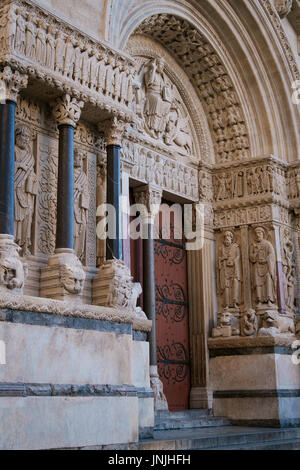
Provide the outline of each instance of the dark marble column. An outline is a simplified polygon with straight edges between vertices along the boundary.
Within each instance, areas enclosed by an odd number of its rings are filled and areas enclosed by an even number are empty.
[[[122,249],[121,218],[121,208],[120,204],[121,190],[121,174],[120,157],[121,145],[109,144],[107,147],[107,204],[112,205],[115,209],[116,218],[115,225],[115,238],[107,238],[106,245],[106,259],[109,260],[115,259],[122,260],[123,256]]]
[[[150,365],[157,366],[156,339],[156,316],[155,293],[155,271],[154,254],[153,225],[150,221],[145,221],[144,230],[148,237],[143,240],[143,297],[144,301],[143,306],[148,319],[152,321],[152,329],[148,335],[148,339],[150,344]]]
[[[58,125],[59,133],[59,147],[58,170],[57,199],[57,217],[56,240],[56,249],[61,251],[62,249],[73,250],[74,246],[74,130],[79,120],[84,103],[67,94],[57,99],[53,108],[53,114]]]
[[[56,240],[56,249],[61,249],[65,248],[70,249],[74,249],[74,128],[72,125],[64,124],[59,126],[59,147],[58,170],[57,201],[57,217]]]
[[[8,101],[4,104],[0,104],[0,234],[14,235],[14,186],[15,158],[14,146],[15,140],[15,115],[16,103],[13,101]]]

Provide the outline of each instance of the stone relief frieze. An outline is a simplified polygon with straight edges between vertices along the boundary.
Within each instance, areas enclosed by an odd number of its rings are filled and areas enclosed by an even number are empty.
[[[263,223],[272,220],[273,216],[273,205],[262,205],[260,206],[247,207],[235,209],[231,209],[219,211],[215,211],[215,215],[214,222],[215,228],[222,228],[242,225],[246,225],[256,223]]]
[[[147,18],[135,32],[151,37],[159,42],[170,52],[175,56],[186,72],[197,90],[206,108],[209,122],[215,141],[216,161],[223,162],[238,160],[244,160],[250,158],[250,144],[246,122],[238,97],[231,80],[224,66],[212,46],[206,41],[204,37],[185,20],[166,14],[158,14]]]
[[[123,117],[129,120],[133,119],[132,105],[134,72],[134,62],[127,56],[112,50],[106,45],[95,41],[37,6],[26,0],[13,0],[1,8],[0,39],[2,61],[12,63],[34,77],[44,81],[48,85],[61,89],[75,87],[77,96],[84,95],[86,101],[90,101],[103,108],[114,110],[118,115],[121,111]]]
[[[285,169],[272,163],[252,166],[233,168],[228,169],[224,168],[214,171],[214,195],[216,203],[216,207],[222,203],[228,204],[241,203],[242,198],[247,198],[247,202],[259,199],[261,202],[269,200],[270,196],[275,202],[279,201],[288,205],[288,201],[286,185]]]
[[[129,163],[130,173],[133,178],[145,183],[154,184],[173,193],[179,194],[191,200],[199,200],[198,174],[197,170],[165,157],[134,142],[124,140],[122,144],[122,149],[121,153],[123,161]]]

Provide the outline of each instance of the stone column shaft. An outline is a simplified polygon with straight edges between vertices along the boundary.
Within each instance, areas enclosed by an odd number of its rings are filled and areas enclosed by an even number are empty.
[[[14,192],[15,154],[14,150],[15,134],[15,115],[16,103],[12,101],[7,101],[6,103],[0,105],[0,234],[14,235]]]
[[[120,205],[121,189],[121,175],[120,156],[121,146],[119,145],[111,144],[107,146],[107,204],[111,205],[115,208],[116,218],[116,235],[115,239],[107,238],[106,248],[106,256],[107,260],[117,259],[122,260],[123,255],[121,229],[121,219],[120,215],[121,209]]]
[[[61,125],[59,128],[59,148],[58,171],[57,200],[57,217],[56,240],[56,249],[61,249],[65,248],[70,249],[74,249],[74,127],[70,125]]]
[[[153,238],[154,228],[152,222],[146,222],[146,227],[144,227],[147,237],[143,241],[143,282],[144,286],[143,295],[143,307],[148,319],[152,321],[152,329],[149,334],[148,337],[150,345],[150,366],[157,366],[157,356],[156,347],[157,343],[156,338],[156,319],[155,290],[155,273],[154,250],[154,242]]]

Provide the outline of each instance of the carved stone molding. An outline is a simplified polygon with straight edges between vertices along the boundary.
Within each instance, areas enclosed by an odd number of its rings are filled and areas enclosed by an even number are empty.
[[[53,105],[52,112],[58,126],[63,125],[70,125],[76,128],[76,125],[79,120],[81,115],[81,111],[84,105],[84,101],[80,101],[75,98],[70,96],[69,94],[66,94],[61,97],[59,97]]]
[[[275,0],[275,6],[276,10],[281,18],[285,18],[290,12],[292,8],[293,0]]]
[[[0,70],[0,102],[7,100],[17,102],[18,95],[21,89],[26,88],[28,83],[28,76],[12,69],[11,67],[7,66]]]
[[[64,301],[28,296],[18,295],[14,292],[7,292],[0,295],[0,308],[19,311],[23,311],[52,314],[62,316],[77,318],[87,318],[97,320],[107,321],[119,323],[125,323],[132,324],[134,330],[137,330],[147,332],[151,330],[152,322],[145,318],[129,310],[100,307],[93,305],[84,305],[68,301],[70,300]]]

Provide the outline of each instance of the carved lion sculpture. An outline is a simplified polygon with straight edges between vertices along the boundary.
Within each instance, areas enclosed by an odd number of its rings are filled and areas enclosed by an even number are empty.
[[[0,252],[0,285],[4,286],[10,290],[21,290],[24,285],[25,278],[28,272],[28,268],[27,264],[23,264],[21,260],[18,255],[19,247],[12,242],[8,242],[5,246],[1,247]]]
[[[292,318],[280,316],[279,314],[273,311],[268,311],[263,315],[262,326],[259,332],[259,336],[277,336],[281,334],[290,334],[295,335],[295,326],[294,321]]]

